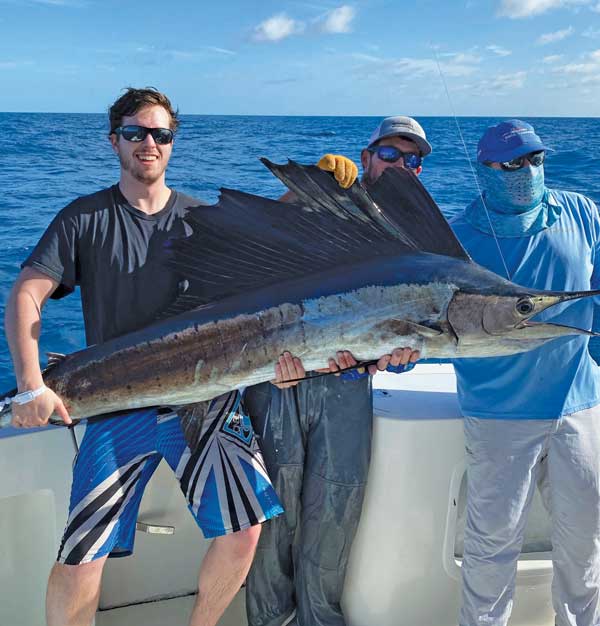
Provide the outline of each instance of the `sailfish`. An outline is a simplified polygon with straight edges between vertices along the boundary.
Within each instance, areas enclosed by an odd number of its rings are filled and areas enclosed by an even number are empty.
[[[329,173],[292,162],[279,166],[263,158],[263,162],[297,197],[291,204],[224,188],[216,205],[189,210],[190,236],[172,241],[165,261],[187,287],[160,319],[145,328],[71,354],[51,364],[43,373],[44,383],[61,397],[74,420],[149,406],[182,406],[208,401],[227,392],[272,379],[274,363],[285,349],[301,358],[306,369],[323,368],[337,349],[350,350],[361,362],[375,359],[401,344],[420,350],[422,357],[450,358],[500,356],[531,350],[557,337],[594,334],[588,329],[534,321],[535,315],[566,301],[597,295],[597,291],[566,292],[540,291],[519,286],[474,263],[459,242],[442,213],[416,176],[407,170],[388,168],[368,191],[356,182],[349,190],[341,189]],[[0,414],[0,427],[10,424],[12,404],[7,400]],[[200,420],[203,410],[192,413]]]

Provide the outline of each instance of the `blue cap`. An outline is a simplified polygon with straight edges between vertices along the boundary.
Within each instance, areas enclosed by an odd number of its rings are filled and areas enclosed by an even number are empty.
[[[506,162],[529,153],[542,150],[550,150],[542,142],[531,125],[518,119],[512,119],[500,123],[495,126],[489,127],[479,141],[478,145],[477,158],[479,162]]]

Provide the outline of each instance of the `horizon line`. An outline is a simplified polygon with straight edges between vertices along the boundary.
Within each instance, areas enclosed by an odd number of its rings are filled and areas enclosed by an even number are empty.
[[[205,113],[184,113],[178,114],[180,118],[193,116],[200,117],[278,117],[282,118],[291,117],[322,118],[384,118],[390,116],[383,114],[378,115],[374,114],[357,115],[353,114],[324,115],[322,114],[271,114],[267,113],[261,114],[249,114],[239,113],[235,114]],[[600,114],[582,115],[575,116],[566,114],[546,115],[493,114],[485,115],[480,114],[476,115],[413,115],[410,117],[427,118],[444,118],[457,119],[480,118],[501,118],[510,119],[514,118],[519,119],[523,118],[546,119],[562,118],[565,119],[600,119]],[[106,111],[98,112],[56,111],[0,111],[0,115],[5,114],[36,115],[107,115]]]

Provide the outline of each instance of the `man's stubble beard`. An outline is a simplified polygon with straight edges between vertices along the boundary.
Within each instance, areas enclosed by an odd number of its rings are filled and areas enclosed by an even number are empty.
[[[144,172],[137,169],[134,161],[135,157],[133,155],[130,159],[126,159],[120,152],[118,154],[120,163],[122,170],[126,171],[139,182],[146,184],[152,184],[161,178],[164,173],[166,166],[159,173],[144,174]]]
[[[373,177],[371,173],[371,164],[369,164],[368,168],[363,173],[363,175],[361,179],[361,183],[366,187],[372,186],[376,181]]]

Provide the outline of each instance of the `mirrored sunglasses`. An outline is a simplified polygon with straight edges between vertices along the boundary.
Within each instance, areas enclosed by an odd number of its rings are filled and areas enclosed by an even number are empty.
[[[118,135],[120,135],[126,140],[132,142],[143,142],[150,133],[157,145],[164,145],[170,144],[173,141],[174,133],[171,129],[165,128],[152,128],[136,125],[129,125],[125,126],[117,127],[113,132]]]
[[[500,162],[500,167],[506,171],[515,171],[524,167],[527,160],[533,167],[539,167],[544,163],[546,154],[544,150],[538,151],[529,153],[506,162]]]
[[[416,169],[422,165],[422,158],[419,154],[404,152],[393,146],[385,145],[381,145],[368,149],[368,151],[377,156],[381,160],[388,163],[396,163],[401,157],[403,160],[404,166],[412,169]]]

